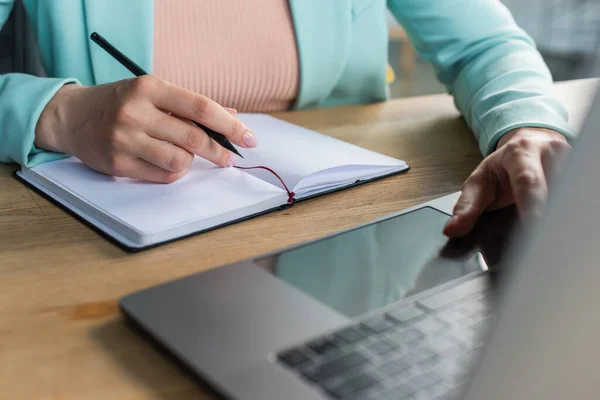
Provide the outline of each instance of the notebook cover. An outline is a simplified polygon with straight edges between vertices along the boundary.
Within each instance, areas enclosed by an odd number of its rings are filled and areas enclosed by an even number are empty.
[[[109,241],[126,251],[130,253],[134,253],[164,245],[173,242],[217,229],[240,222],[242,222],[274,211],[283,210],[294,207],[286,204],[257,213],[248,215],[244,217],[221,224],[210,228],[197,231],[178,237],[164,241],[140,247],[130,245],[113,236],[61,202],[28,181],[19,174],[20,170],[13,172],[14,177],[19,181],[50,201],[52,203],[68,213]],[[298,200],[296,202],[301,202],[332,193],[378,180],[409,171],[410,167],[408,165],[406,169],[379,176],[366,180],[358,180],[353,183],[311,195]]]

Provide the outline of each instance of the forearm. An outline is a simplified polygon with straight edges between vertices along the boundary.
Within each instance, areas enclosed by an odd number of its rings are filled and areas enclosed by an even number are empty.
[[[517,26],[508,10],[498,1],[455,0],[450,2],[426,2],[419,0],[388,0],[388,5],[405,28],[418,53],[434,65],[439,80],[447,86],[449,92],[454,96],[456,104],[479,141],[482,153],[487,156],[495,149],[498,139],[505,133],[517,128],[529,126],[553,129],[569,137],[573,136],[572,128],[567,124],[567,109],[552,95],[553,87],[551,75],[530,37]]]
[[[495,150],[500,138],[505,134],[519,128],[529,127],[546,128],[559,132],[568,138],[574,137],[572,128],[568,124],[568,114],[565,107],[553,94],[553,84],[551,76],[540,55],[531,44],[517,37],[508,36],[499,38],[465,65],[451,86],[451,91],[455,99],[455,103],[474,132],[479,142],[481,152],[486,156]]]
[[[58,153],[71,153],[68,147],[68,142],[64,139],[67,137],[68,123],[69,118],[73,118],[73,115],[69,116],[68,110],[77,110],[77,98],[72,95],[85,87],[80,85],[66,84],[58,90],[51,100],[47,103],[38,120],[35,130],[35,139],[34,144],[36,148],[42,149]]]

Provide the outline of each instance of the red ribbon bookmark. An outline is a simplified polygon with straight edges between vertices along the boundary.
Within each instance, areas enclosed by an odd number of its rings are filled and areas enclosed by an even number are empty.
[[[291,205],[294,203],[295,199],[294,200],[295,193],[289,190],[289,189],[283,180],[276,172],[269,168],[264,166],[244,167],[239,166],[235,166],[235,168],[243,170],[258,169],[263,169],[273,174],[282,184],[286,191],[288,195],[288,204]]]

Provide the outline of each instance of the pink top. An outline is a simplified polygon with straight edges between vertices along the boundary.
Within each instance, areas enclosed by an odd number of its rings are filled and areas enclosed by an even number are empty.
[[[154,42],[154,74],[175,84],[209,97],[224,106],[234,108],[242,112],[270,112],[288,109],[296,97],[299,84],[299,64],[293,25],[287,0],[154,0],[155,13]]]

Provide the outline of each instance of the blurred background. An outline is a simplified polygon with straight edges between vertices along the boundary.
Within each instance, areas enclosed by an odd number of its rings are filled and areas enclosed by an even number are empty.
[[[542,55],[549,66],[555,80],[559,81],[589,77],[592,73],[592,63],[596,59],[600,45],[600,0],[501,0],[511,11],[518,24],[535,40]],[[389,48],[389,62],[396,77],[391,86],[391,97],[405,97],[445,92],[445,88],[437,82],[432,68],[415,54],[406,37],[403,30],[397,23],[392,16],[388,15],[390,41]]]

